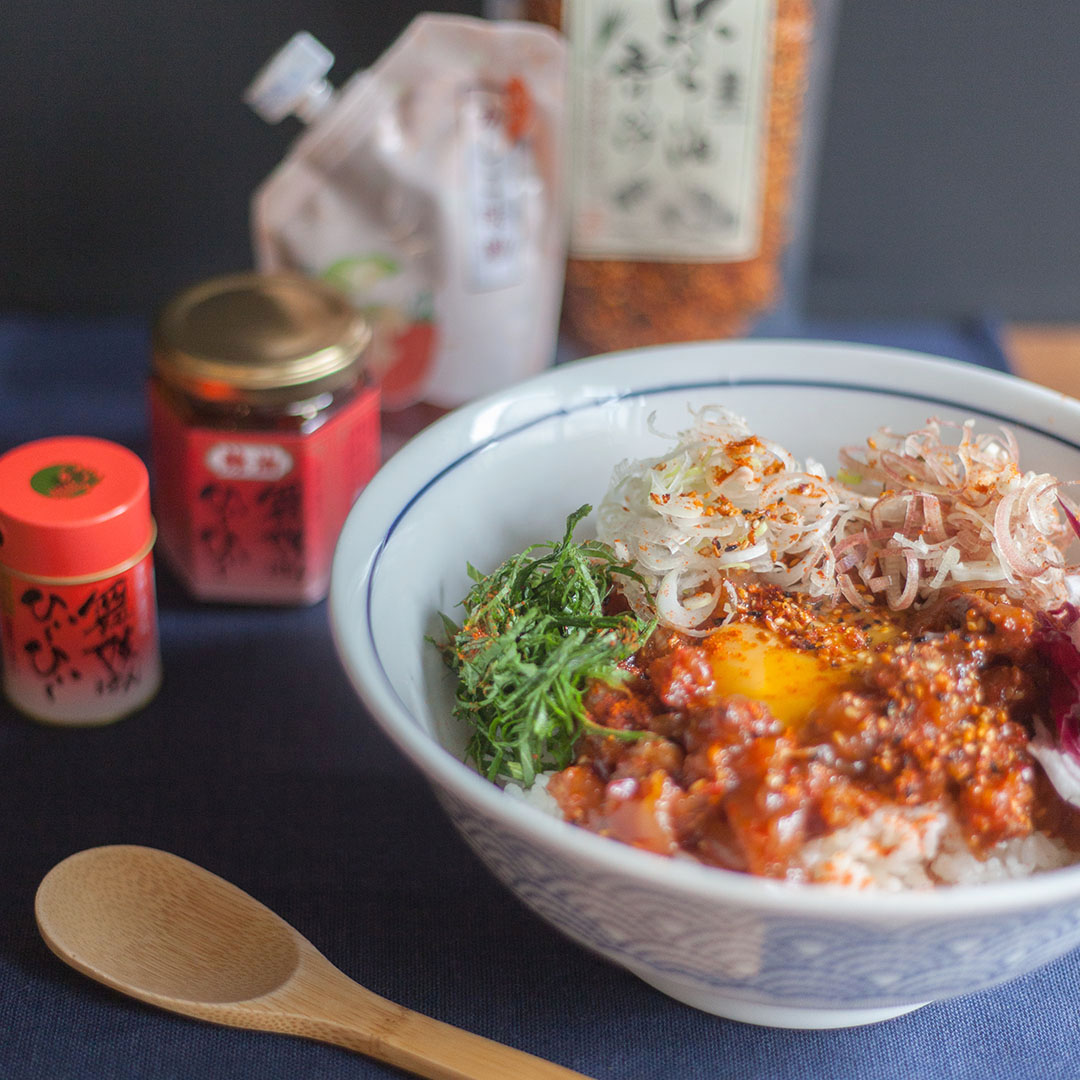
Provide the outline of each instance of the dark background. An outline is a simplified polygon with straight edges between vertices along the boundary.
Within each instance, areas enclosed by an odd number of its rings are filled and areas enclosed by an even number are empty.
[[[242,91],[258,68],[296,29],[309,29],[338,55],[332,77],[339,82],[383,51],[422,6],[409,0],[30,0],[0,10],[0,312],[147,313],[176,287],[208,274],[250,265],[247,198],[281,157],[298,125],[266,126],[241,102]],[[814,313],[843,316],[965,316],[986,313],[1022,321],[1080,318],[1080,131],[1077,84],[1080,61],[1080,6],[1071,0],[1023,4],[1002,0],[847,0],[838,22],[811,247],[808,298]],[[451,0],[434,8],[479,13],[481,0]]]

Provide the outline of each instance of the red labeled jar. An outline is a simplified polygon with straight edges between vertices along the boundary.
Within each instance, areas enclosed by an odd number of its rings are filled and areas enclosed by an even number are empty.
[[[321,282],[294,274],[241,273],[210,279],[177,295],[160,312],[154,328],[150,401],[155,508],[163,554],[194,596],[203,600],[273,604],[312,604],[326,596],[334,547],[351,504],[380,464],[379,394],[364,371],[364,355],[372,335],[368,323],[337,290]]]
[[[27,443],[0,456],[0,631],[4,692],[14,706],[39,721],[70,726],[108,723],[142,707],[156,694],[161,677],[152,550],[155,537],[146,467],[136,455],[122,446],[97,438],[61,437]]]

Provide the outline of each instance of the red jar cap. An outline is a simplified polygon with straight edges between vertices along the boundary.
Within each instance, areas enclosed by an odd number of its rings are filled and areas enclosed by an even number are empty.
[[[97,577],[139,558],[152,546],[154,529],[150,511],[148,471],[139,457],[122,446],[101,439],[85,437],[56,437],[23,444],[0,457],[0,565],[23,575],[47,578]]]

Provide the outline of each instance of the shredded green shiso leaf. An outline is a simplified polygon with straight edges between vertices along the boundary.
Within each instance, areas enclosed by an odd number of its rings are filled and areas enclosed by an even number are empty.
[[[461,626],[442,613],[447,640],[436,644],[459,679],[454,715],[467,723],[471,734],[466,755],[489,780],[510,779],[528,788],[539,771],[564,768],[572,763],[576,741],[589,730],[631,739],[646,737],[648,732],[612,730],[587,720],[582,698],[588,681],[596,679],[615,685],[627,675],[618,665],[640,648],[656,625],[629,612],[606,616],[603,605],[618,575],[639,579],[629,565],[619,562],[610,546],[595,540],[577,544],[571,539],[578,524],[593,508],[586,504],[568,517],[562,541],[534,544],[486,576],[469,564],[468,574],[475,583],[461,604],[466,614]]]

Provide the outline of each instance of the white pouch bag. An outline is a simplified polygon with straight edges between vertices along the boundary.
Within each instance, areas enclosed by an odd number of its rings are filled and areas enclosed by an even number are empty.
[[[298,35],[258,76],[245,96],[271,122],[293,112],[310,124],[252,198],[252,225],[257,266],[267,270],[296,270],[334,282],[371,318],[375,332],[371,364],[382,385],[384,408],[397,409],[419,400],[450,408],[535,374],[554,360],[566,247],[562,158],[562,134],[566,55],[564,39],[552,30],[525,22],[494,22],[463,16],[427,14],[417,17],[384,56],[335,93],[324,78],[334,58],[308,35]]]

